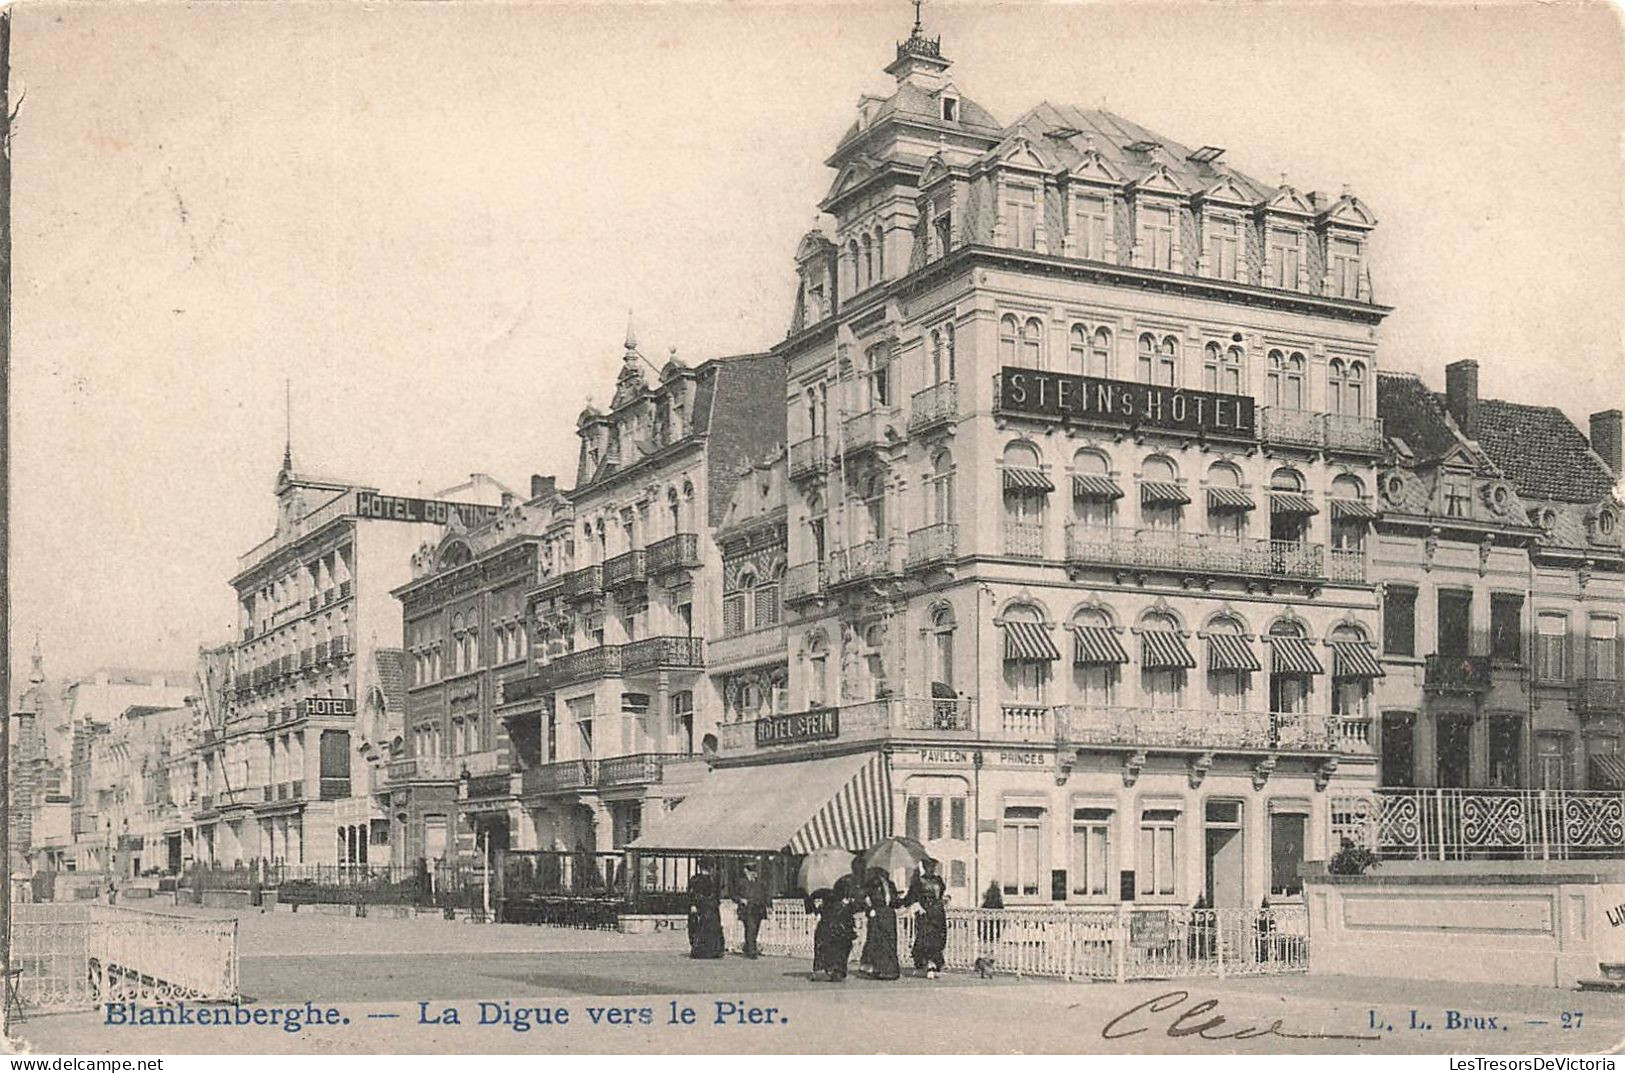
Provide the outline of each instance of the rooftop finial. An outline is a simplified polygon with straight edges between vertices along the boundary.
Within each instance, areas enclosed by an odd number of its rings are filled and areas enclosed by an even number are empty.
[[[922,24],[921,9],[923,0],[913,0],[913,4],[915,11],[915,18],[912,30],[912,34],[917,36],[922,34],[923,30]]]
[[[634,319],[632,310],[629,306],[627,327],[624,347],[629,351],[634,351],[637,347],[637,343]]]

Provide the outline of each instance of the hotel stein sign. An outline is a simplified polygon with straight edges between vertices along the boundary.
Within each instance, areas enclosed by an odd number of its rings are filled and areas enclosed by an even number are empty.
[[[369,492],[357,492],[355,499],[355,513],[358,518],[378,519],[414,523],[448,524],[453,515],[457,515],[466,528],[492,520],[500,513],[500,508],[495,506],[402,497]]]
[[[999,381],[999,406],[1002,413],[1057,420],[1066,423],[1113,425],[1133,429],[1159,429],[1218,437],[1256,439],[1255,401],[1249,396],[1225,394],[1023,368],[1004,367]]]
[[[758,747],[799,743],[835,739],[839,734],[838,708],[764,717],[755,722],[755,742]]]

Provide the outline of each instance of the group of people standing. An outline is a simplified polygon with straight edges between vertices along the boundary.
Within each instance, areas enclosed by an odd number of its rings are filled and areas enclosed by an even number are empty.
[[[943,969],[947,934],[946,909],[948,898],[944,881],[935,872],[935,861],[926,860],[902,896],[886,871],[873,867],[864,872],[856,861],[851,873],[805,896],[806,911],[818,917],[814,937],[813,975],[837,983],[846,979],[859,916],[865,919],[865,942],[859,958],[860,970],[878,980],[897,980],[901,974],[897,946],[897,910],[919,906],[912,953],[915,970],[932,979]],[[688,934],[692,958],[713,959],[725,956],[720,913],[721,887],[708,865],[702,864],[688,883]],[[734,898],[744,929],[744,956],[759,957],[757,937],[770,905],[769,893],[755,861],[745,864],[743,880]]]
[[[916,970],[931,979],[943,969],[946,940],[946,895],[944,882],[934,874],[934,861],[926,861],[912,881],[906,894],[900,897],[889,875],[879,867],[860,872],[858,866],[831,886],[809,893],[805,900],[807,912],[818,917],[814,934],[813,977],[841,983],[847,976],[852,946],[856,940],[856,922],[860,915],[865,919],[865,942],[859,958],[859,970],[878,980],[896,980],[902,975],[897,950],[897,910],[915,905],[920,907],[912,953]]]

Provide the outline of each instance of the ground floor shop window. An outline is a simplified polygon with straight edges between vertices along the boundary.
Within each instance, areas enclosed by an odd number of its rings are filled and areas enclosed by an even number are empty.
[[[1148,809],[1142,812],[1136,866],[1138,896],[1168,896],[1175,894],[1176,830],[1179,814],[1178,810]]]
[[[1301,867],[1306,858],[1307,816],[1300,813],[1277,812],[1270,815],[1271,897],[1297,896],[1302,894]]]
[[[1098,808],[1080,808],[1074,810],[1072,833],[1072,852],[1070,882],[1071,895],[1083,897],[1101,897],[1107,895],[1109,889],[1111,810]]]
[[[1010,806],[1005,809],[1000,838],[1000,865],[1002,890],[1005,895],[1025,897],[1037,897],[1040,890],[1040,850],[1045,809],[1037,806]]]

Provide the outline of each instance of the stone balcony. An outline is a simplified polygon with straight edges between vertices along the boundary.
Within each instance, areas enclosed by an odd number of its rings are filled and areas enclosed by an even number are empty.
[[[886,407],[873,409],[846,417],[842,424],[842,436],[836,445],[836,453],[849,458],[888,443],[887,428],[895,429],[899,412],[894,408]]]
[[[564,576],[560,588],[560,596],[566,600],[579,600],[592,599],[602,595],[604,589],[603,566],[595,564],[575,570]]]
[[[1574,694],[1576,706],[1584,718],[1593,719],[1625,714],[1625,683],[1613,678],[1584,677],[1577,680]]]
[[[647,554],[643,549],[637,549],[616,556],[603,563],[602,583],[605,589],[611,590],[631,585],[643,584],[648,580]]]
[[[773,658],[785,659],[787,652],[787,638],[785,625],[781,624],[712,640],[706,644],[706,661],[713,671]]]
[[[1369,725],[1364,719],[1348,719],[1323,713],[1291,713],[1149,706],[1058,706],[1051,711],[1057,738],[1066,745],[1188,751],[1229,750],[1247,752],[1274,752],[1370,754]],[[1021,719],[1028,722],[1033,718],[1023,710]]]
[[[945,522],[918,529],[909,533],[905,568],[912,570],[953,561],[958,556],[957,523]]]
[[[791,445],[788,454],[788,475],[791,480],[798,480],[824,473],[828,466],[828,454],[825,436],[815,435]]]
[[[937,427],[953,423],[960,415],[958,400],[957,383],[950,381],[933,385],[913,394],[910,407],[908,427],[911,432],[921,432]]]
[[[901,539],[883,537],[834,550],[830,556],[827,584],[832,587],[858,582],[893,577],[901,573],[904,545]]]
[[[797,606],[822,596],[826,587],[826,566],[820,562],[807,562],[790,566],[786,572],[782,593],[787,606]]]
[[[1074,566],[1102,566],[1190,573],[1232,575],[1250,577],[1320,580],[1328,577],[1324,552],[1321,544],[1254,538],[1238,538],[1206,533],[1142,528],[1090,527],[1073,524],[1067,526],[1067,563]],[[1338,551],[1337,563],[1341,581],[1364,580],[1364,553]]]
[[[387,766],[387,778],[390,783],[432,782],[451,782],[459,778],[462,767],[461,758],[447,756],[420,756],[391,760]]]
[[[653,577],[673,571],[695,569],[701,566],[698,547],[698,536],[693,533],[679,533],[655,542],[647,548],[647,571]]]

